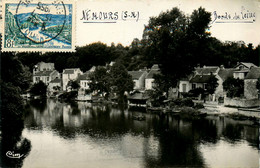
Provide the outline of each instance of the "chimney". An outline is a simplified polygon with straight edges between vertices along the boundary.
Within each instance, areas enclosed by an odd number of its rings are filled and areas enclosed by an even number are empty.
[[[220,69],[225,69],[223,64],[222,66],[221,64]]]

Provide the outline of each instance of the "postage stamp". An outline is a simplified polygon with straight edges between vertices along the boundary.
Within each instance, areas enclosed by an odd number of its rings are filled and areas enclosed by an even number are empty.
[[[58,0],[17,0],[16,2],[13,0],[3,0],[3,14],[2,51],[16,51],[20,52],[29,51],[57,52],[71,52],[75,51],[75,17],[76,13],[75,9],[75,4],[74,0],[66,1]]]

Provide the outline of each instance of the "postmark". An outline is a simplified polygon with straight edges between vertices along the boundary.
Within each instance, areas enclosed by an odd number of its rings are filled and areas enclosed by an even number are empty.
[[[67,0],[17,0],[16,2],[12,0],[8,0],[3,2],[3,26],[2,51],[17,51],[21,52],[26,51],[63,52],[68,52],[75,51],[75,17],[76,13],[75,8],[75,4],[74,0],[69,1]]]

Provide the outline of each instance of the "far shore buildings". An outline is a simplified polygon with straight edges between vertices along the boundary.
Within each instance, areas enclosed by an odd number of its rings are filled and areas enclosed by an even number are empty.
[[[191,90],[197,88],[201,88],[206,89],[209,79],[210,75],[215,75],[218,80],[218,87],[217,87],[214,95],[216,99],[214,100],[216,100],[220,97],[224,97],[226,94],[223,88],[223,83],[226,79],[230,77],[237,78],[244,80],[244,87],[245,91],[244,96],[247,98],[256,98],[256,94],[257,94],[255,85],[258,75],[260,76],[260,74],[258,71],[259,67],[251,63],[240,62],[233,68],[224,68],[224,66],[205,66],[197,68],[195,68],[194,72],[186,78],[183,78],[183,79],[179,81],[179,85],[178,85],[180,94],[181,93],[187,93]],[[250,85],[251,91],[247,91],[249,87],[249,85]],[[253,86],[251,86],[252,83],[254,83]]]
[[[152,90],[154,86],[154,82],[155,78],[154,80],[154,75],[159,74],[160,74],[160,70],[158,65],[156,64],[154,64],[151,68],[151,69],[148,73],[145,78],[145,90]]]
[[[147,74],[148,74],[146,70],[140,70],[138,71],[128,71],[128,72],[131,76],[133,80],[134,84],[134,90],[144,90],[145,88],[145,78]]]
[[[246,76],[244,80],[244,95],[246,99],[258,99],[259,93],[257,91],[256,85],[258,80],[260,79],[260,67],[252,67]]]
[[[67,85],[70,80],[74,81],[77,80],[78,77],[82,74],[84,73],[78,68],[71,68],[69,69],[64,69],[62,75],[62,84],[63,88],[62,86],[63,91],[67,91]]]
[[[251,63],[240,62],[233,68],[226,68],[223,66],[210,66],[196,67],[192,73],[188,76],[180,80],[177,88],[173,88],[172,92],[176,93],[176,97],[180,96],[188,92],[193,89],[200,88],[206,89],[211,75],[215,75],[218,80],[218,85],[213,96],[213,100],[217,101],[219,97],[225,97],[226,95],[225,91],[223,88],[223,83],[226,79],[230,77],[237,78],[244,80],[244,95],[243,99],[249,100],[253,100],[260,104],[258,99],[260,94],[257,91],[256,84],[260,76],[260,68],[255,65]],[[64,69],[61,76],[58,71],[56,71],[54,67],[54,63],[40,62],[34,66],[33,73],[33,83],[38,83],[36,82],[43,81],[48,87],[48,92],[50,96],[52,92],[64,91],[68,91],[67,85],[70,80],[79,82],[80,87],[78,91],[79,99],[85,100],[89,98],[87,93],[89,89],[89,84],[91,81],[89,75],[94,72],[96,67],[93,67],[88,71],[84,73],[78,68],[74,68]],[[130,74],[134,83],[134,90],[142,92],[149,90],[153,90],[154,85],[154,75],[160,74],[159,66],[156,64],[149,69],[143,69],[136,71],[128,71],[128,74]],[[147,99],[147,97],[139,96],[140,100]],[[132,95],[132,99],[136,99],[136,95]],[[233,100],[227,100],[232,103]]]
[[[60,78],[60,76],[59,72],[55,70],[54,65],[54,63],[50,63],[40,62],[34,66],[33,73],[33,83],[37,83],[37,82],[41,81],[45,83],[47,85],[53,80],[57,78]]]

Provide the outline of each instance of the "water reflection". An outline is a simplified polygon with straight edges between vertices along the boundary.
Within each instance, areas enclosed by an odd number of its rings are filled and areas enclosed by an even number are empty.
[[[84,102],[69,104],[61,103],[54,100],[47,100],[44,107],[42,103],[40,109],[35,102],[31,106],[31,111],[27,116],[25,122],[26,129],[23,135],[32,140],[32,146],[39,151],[45,143],[49,145],[39,156],[38,160],[32,163],[28,161],[33,157],[33,150],[25,162],[25,167],[35,165],[47,164],[48,162],[56,167],[87,167],[97,167],[101,166],[110,167],[169,167],[184,166],[211,167],[213,162],[205,153],[209,155],[215,150],[210,150],[212,146],[217,147],[222,142],[222,147],[228,144],[238,145],[244,143],[249,155],[253,153],[251,159],[257,157],[259,140],[258,137],[258,128],[251,125],[250,121],[236,121],[230,118],[213,116],[202,119],[193,119],[188,117],[172,116],[162,116],[144,113],[146,120],[142,121],[133,120],[133,115],[140,115],[140,111],[124,110],[119,110],[109,105],[92,104]],[[250,165],[258,166],[258,159]],[[233,161],[239,164],[239,158],[233,158]],[[56,160],[52,159],[57,155],[60,157]],[[35,141],[41,137],[41,143]],[[245,152],[243,147],[240,152]],[[39,158],[45,157],[44,161]],[[76,159],[74,155],[78,155]],[[224,155],[225,151],[221,154]]]

